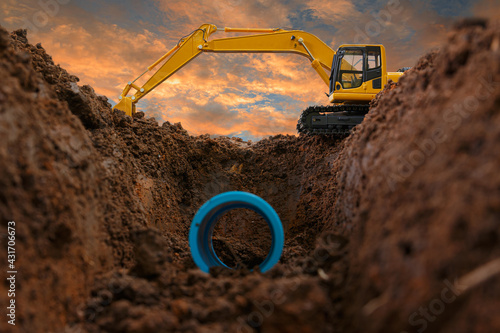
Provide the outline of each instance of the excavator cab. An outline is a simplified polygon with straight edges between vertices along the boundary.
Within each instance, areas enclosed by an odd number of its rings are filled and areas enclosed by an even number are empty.
[[[329,97],[331,103],[347,103],[349,104],[358,103],[362,104],[367,103],[374,97],[387,82],[387,76],[382,74],[386,73],[385,62],[385,48],[381,45],[342,45],[338,50],[334,57],[332,65],[332,70],[330,78],[330,90]]]
[[[332,105],[326,106],[312,106],[303,111],[297,127],[298,133],[315,134],[348,134],[354,127],[362,122],[369,109],[369,103],[387,83],[389,79],[397,82],[403,72],[387,72],[385,48],[381,45],[359,45],[352,44],[340,46],[333,59],[329,81],[329,100]]]

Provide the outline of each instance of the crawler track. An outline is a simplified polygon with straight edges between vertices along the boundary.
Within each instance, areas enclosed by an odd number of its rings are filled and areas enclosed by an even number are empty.
[[[298,133],[302,133],[310,135],[331,135],[344,136],[348,135],[355,126],[363,121],[365,115],[369,109],[369,105],[331,105],[329,106],[313,106],[309,107],[303,111],[297,125],[297,129]]]

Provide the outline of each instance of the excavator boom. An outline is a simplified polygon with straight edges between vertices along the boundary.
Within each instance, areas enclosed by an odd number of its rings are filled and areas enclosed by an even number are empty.
[[[205,23],[184,39],[181,39],[177,45],[154,63],[139,77],[133,81],[128,83],[119,97],[120,101],[114,108],[122,111],[131,116],[135,111],[135,104],[159,85],[203,52],[232,53],[295,53],[306,57],[311,60],[312,66],[328,87],[330,83],[331,68],[335,51],[314,35],[300,30],[264,29],[251,29],[225,28],[225,32],[236,32],[259,33],[259,34],[210,40],[211,35],[217,31],[217,26]],[[153,70],[163,62],[163,63],[141,87],[135,83],[143,75]],[[128,96],[132,89],[136,90],[132,95]]]

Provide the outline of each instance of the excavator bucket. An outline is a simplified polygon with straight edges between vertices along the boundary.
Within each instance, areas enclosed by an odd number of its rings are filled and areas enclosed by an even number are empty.
[[[133,113],[135,113],[135,104],[132,103],[132,99],[129,97],[123,97],[119,103],[112,109],[115,110],[119,110],[125,112],[126,115],[132,116]]]

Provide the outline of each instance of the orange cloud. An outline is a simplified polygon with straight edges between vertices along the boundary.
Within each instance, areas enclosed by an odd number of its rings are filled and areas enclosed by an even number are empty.
[[[332,24],[334,24],[340,21],[345,21],[359,15],[359,13],[356,9],[353,1],[345,0],[330,1],[316,0],[307,0],[306,3],[308,8],[314,10],[315,15],[323,21]]]
[[[473,12],[475,16],[476,16],[493,19],[494,20],[500,20],[500,8],[499,4],[497,0],[480,0],[475,3],[473,7]]]

